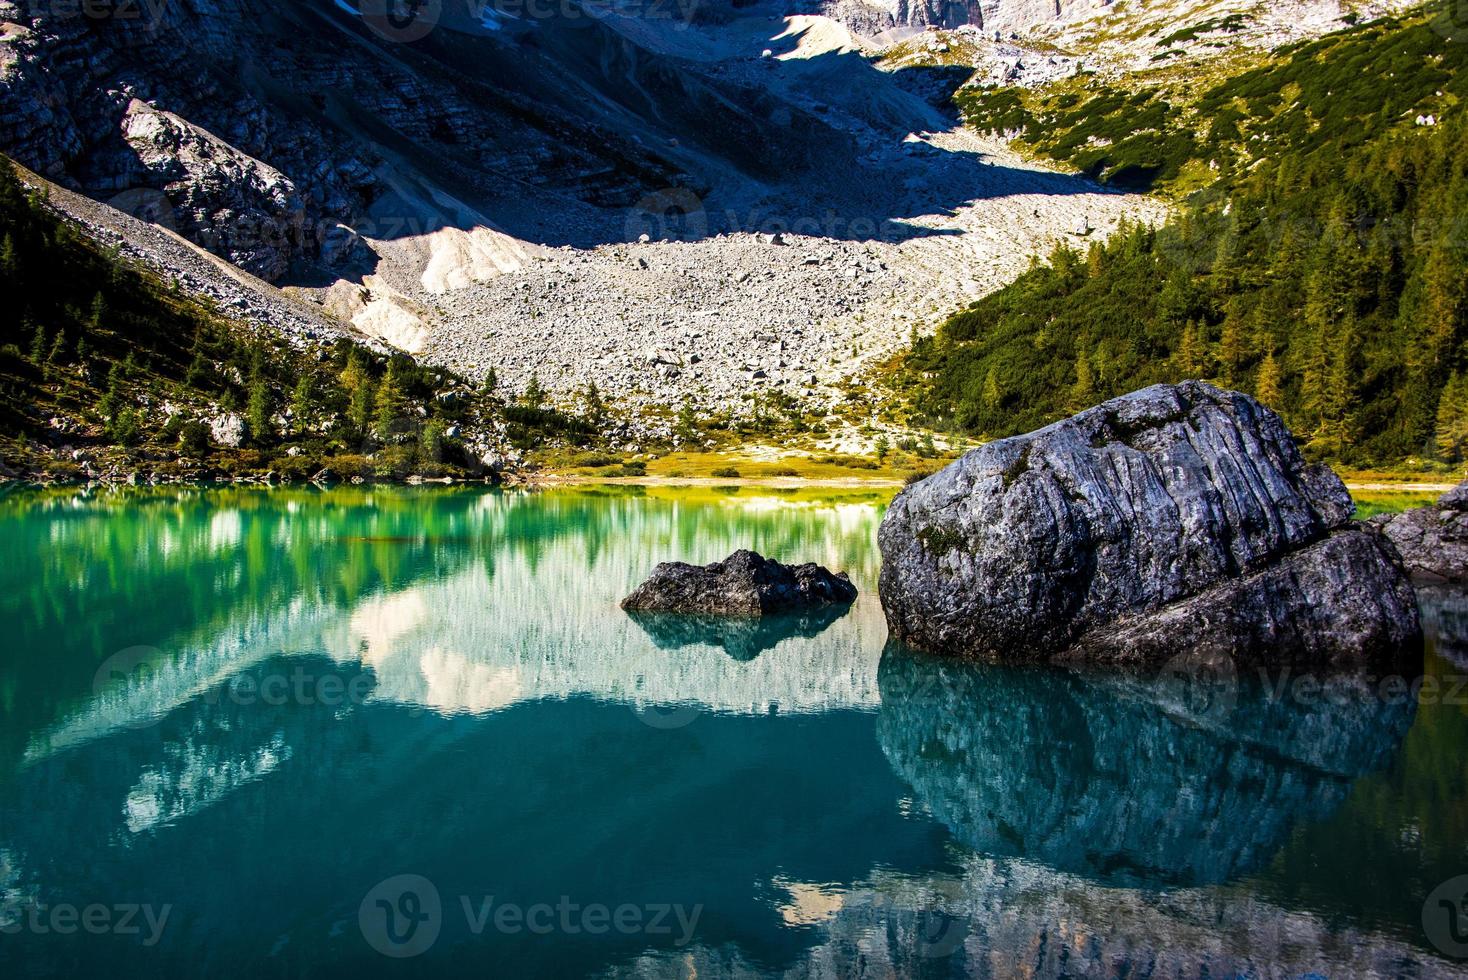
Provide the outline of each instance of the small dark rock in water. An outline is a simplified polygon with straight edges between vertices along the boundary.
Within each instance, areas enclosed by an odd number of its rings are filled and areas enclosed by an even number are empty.
[[[1343,483],[1327,467],[1306,465],[1280,418],[1252,398],[1197,382],[1152,387],[1118,398],[1033,433],[989,443],[897,495],[877,535],[883,558],[879,593],[894,637],[936,652],[1015,661],[1159,662],[1183,651],[1208,651],[1246,660],[1358,663],[1399,652],[1419,641],[1420,629],[1412,588],[1392,548],[1374,527],[1351,521],[1352,503]]]
[[[1468,582],[1468,479],[1439,498],[1435,506],[1417,508],[1393,515],[1379,515],[1372,521],[1379,525],[1395,546],[1404,563],[1415,579],[1424,582]]]
[[[812,562],[790,567],[748,550],[739,550],[723,561],[700,567],[680,562],[659,563],[650,577],[620,603],[627,611],[699,613],[732,616],[754,616],[793,611],[826,604],[852,602],[858,594],[845,572],[834,574]]]

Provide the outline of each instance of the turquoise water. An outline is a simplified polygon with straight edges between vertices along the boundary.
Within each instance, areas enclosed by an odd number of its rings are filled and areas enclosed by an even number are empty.
[[[889,648],[875,590],[882,495],[625,489],[535,492],[374,489],[9,492],[0,504],[0,976],[593,976],[1432,975],[1459,970],[1467,954],[1468,828],[1468,692],[1456,685],[1468,662],[1468,601],[1451,592],[1428,600],[1435,632],[1420,698],[1379,679],[1209,674],[1185,659],[1152,677],[956,665]],[[738,546],[849,570],[863,595],[846,616],[751,627],[628,618],[616,603],[659,559],[715,560]]]

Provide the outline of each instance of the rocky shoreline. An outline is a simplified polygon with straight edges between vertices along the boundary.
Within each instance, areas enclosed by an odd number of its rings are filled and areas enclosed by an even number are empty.
[[[206,465],[179,456],[130,462],[98,457],[102,455],[89,450],[77,450],[72,453],[51,455],[47,462],[16,465],[0,457],[0,487],[21,485],[50,486],[284,486],[313,484],[318,486],[380,484],[388,485],[461,484],[494,485],[524,483],[533,480],[536,474],[514,465],[487,467],[478,472],[424,473],[337,473],[329,467],[315,467],[304,473],[287,473],[271,468],[245,467],[237,469]]]
[[[1415,581],[1425,584],[1468,582],[1468,479],[1439,498],[1435,506],[1415,508],[1396,515],[1379,515],[1371,520],[1392,542]]]

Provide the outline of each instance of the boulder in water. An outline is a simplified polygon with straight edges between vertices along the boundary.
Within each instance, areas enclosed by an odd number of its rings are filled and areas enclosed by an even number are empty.
[[[1251,397],[1196,381],[1137,390],[1032,433],[989,443],[897,495],[877,536],[883,559],[879,593],[894,638],[931,651],[1009,661],[1160,662],[1184,650],[1205,650],[1247,660],[1360,663],[1410,647],[1421,635],[1413,593],[1393,549],[1372,526],[1351,521],[1353,505],[1343,484],[1328,467],[1306,464],[1280,418]]]
[[[620,603],[627,611],[696,613],[707,615],[755,616],[796,611],[828,604],[849,604],[858,593],[845,572],[835,574],[812,562],[789,567],[748,550],[738,550],[723,561],[703,566],[667,561],[656,566],[652,575]]]

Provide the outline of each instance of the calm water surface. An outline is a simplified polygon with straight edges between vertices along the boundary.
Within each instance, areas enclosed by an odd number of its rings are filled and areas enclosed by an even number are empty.
[[[1198,674],[1186,660],[1150,678],[962,666],[888,648],[875,588],[882,495],[616,489],[537,493],[408,489],[14,492],[0,505],[0,976],[590,976],[1433,975],[1457,972],[1467,955],[1468,865],[1468,698],[1468,602],[1455,593],[1430,598],[1424,697],[1364,679]],[[849,570],[864,594],[849,614],[746,626],[625,616],[616,603],[659,559],[715,560],[740,547]]]

